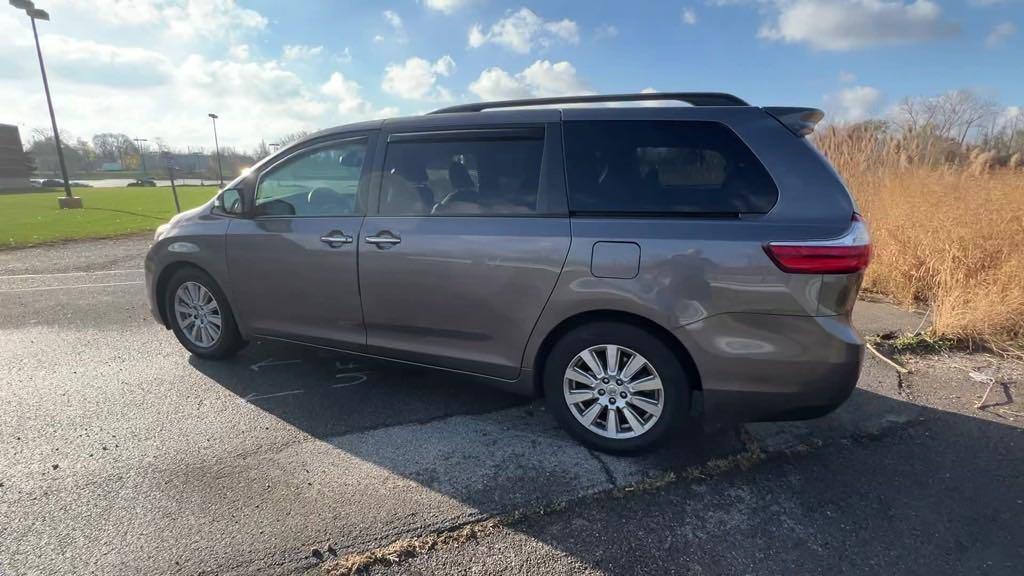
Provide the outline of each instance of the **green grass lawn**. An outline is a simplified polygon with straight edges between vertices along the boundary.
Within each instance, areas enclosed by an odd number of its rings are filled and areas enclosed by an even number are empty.
[[[61,189],[20,193],[0,194],[0,249],[25,246],[67,239],[107,237],[153,230],[176,213],[171,187],[124,187],[120,188],[74,188],[73,193],[83,199],[84,209],[62,210],[58,208],[57,197],[63,194]],[[202,204],[215,194],[217,187],[178,187],[178,193],[182,211]]]

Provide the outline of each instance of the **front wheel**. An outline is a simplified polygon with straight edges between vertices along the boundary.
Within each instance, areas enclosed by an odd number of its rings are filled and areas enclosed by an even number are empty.
[[[244,344],[233,317],[232,311],[225,295],[213,278],[200,269],[188,267],[177,271],[168,282],[164,297],[165,305],[170,325],[179,342],[194,355],[212,359],[226,358],[237,352]]]
[[[633,325],[607,322],[584,325],[567,334],[556,343],[545,363],[543,379],[547,404],[562,426],[574,437],[590,447],[613,453],[637,453],[653,448],[674,434],[680,433],[689,412],[690,385],[684,369],[675,354],[660,339]]]

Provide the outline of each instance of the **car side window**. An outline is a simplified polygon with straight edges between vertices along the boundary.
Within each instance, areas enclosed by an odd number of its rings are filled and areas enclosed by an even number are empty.
[[[255,216],[295,216],[299,217],[342,216],[361,214],[363,209],[359,197],[359,185],[367,148],[367,140],[361,139],[323,145],[300,153],[286,160],[261,176],[255,195]]]
[[[768,213],[778,200],[778,188],[765,168],[753,153],[732,130],[720,123],[705,121],[616,121],[570,121],[564,123],[566,167],[571,211],[587,213],[610,213],[701,214]]]
[[[414,139],[389,141],[385,161],[380,208],[381,215],[453,216],[458,215],[528,215],[537,213],[544,142],[542,128],[523,130],[472,131],[443,133],[435,137],[414,135]]]

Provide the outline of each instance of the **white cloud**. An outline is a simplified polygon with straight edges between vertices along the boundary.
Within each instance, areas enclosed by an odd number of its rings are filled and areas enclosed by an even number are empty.
[[[264,30],[268,22],[266,18],[254,10],[238,7],[234,0],[188,0],[165,4],[161,2],[152,2],[162,6],[160,18],[168,28],[170,35],[187,40],[198,37],[211,38],[222,38],[239,32]],[[133,5],[141,4],[143,0],[134,0]],[[129,10],[121,9],[122,14]]]
[[[87,2],[76,0],[49,0],[47,4],[59,6],[63,15],[68,11],[76,11],[82,17],[112,25],[129,28],[151,25],[160,32],[180,40],[231,40],[247,33],[265,29],[269,20],[257,11],[239,6],[235,0],[91,0]]]
[[[389,27],[391,28],[391,38],[396,42],[401,44],[408,41],[408,36],[402,18],[394,10],[384,10],[382,14]],[[381,42],[387,39],[383,34],[377,34],[374,38],[374,42]]]
[[[1016,25],[1008,20],[995,25],[985,39],[985,45],[989,48],[995,48],[1003,44],[1009,38],[1014,35],[1017,31]]]
[[[429,9],[442,12],[446,14],[450,14],[468,4],[470,0],[423,0],[424,5]]]
[[[908,2],[901,0],[775,0],[771,5],[775,13],[774,20],[761,28],[759,36],[766,39],[785,42],[806,44],[816,50],[845,51],[877,46],[927,41],[947,37],[960,31],[958,26],[944,18],[941,7],[931,0],[915,0]]]
[[[386,92],[409,100],[437,100],[444,101],[451,100],[451,95],[449,91],[438,83],[439,77],[448,77],[455,71],[455,62],[449,55],[445,55],[432,63],[425,59],[417,57],[408,58],[403,64],[389,64],[385,69],[381,87]]]
[[[400,16],[395,12],[391,10],[385,10],[383,13],[384,18],[389,24],[393,28],[397,30],[402,29],[404,26],[403,22]]]
[[[468,37],[468,45],[473,48],[478,48],[487,42],[487,37],[482,30],[481,25],[475,24],[470,29]]]
[[[432,68],[436,73],[445,76],[450,76],[455,70],[456,66],[454,61],[447,53],[435,62]]]
[[[594,32],[594,38],[600,40],[614,38],[619,35],[619,31],[616,26],[609,24],[605,24],[596,28]]]
[[[136,25],[160,21],[164,17],[163,10],[165,3],[152,0],[93,0],[89,3],[94,7],[95,14],[102,20],[116,24]]]
[[[119,46],[87,40],[83,40],[54,34],[47,34],[40,39],[46,56],[47,67],[51,72],[80,83],[118,85],[123,86],[149,84],[162,81],[171,71],[170,60],[161,54],[144,48]]]
[[[682,10],[681,15],[681,19],[684,24],[689,25],[695,25],[698,21],[696,12],[693,8],[687,7]]]
[[[352,60],[352,56],[349,47],[345,47],[342,52],[335,55],[334,58],[337,62],[344,63],[350,63]]]
[[[576,22],[568,19],[553,21],[545,20],[529,9],[524,7],[515,12],[509,12],[485,32],[478,23],[469,30],[468,41],[469,46],[475,48],[487,43],[494,43],[514,52],[527,54],[536,46],[546,48],[555,42],[563,42],[571,44],[579,44],[579,30]]]
[[[230,58],[236,60],[246,60],[250,58],[251,52],[249,45],[245,44],[238,44],[230,47],[228,53]]]
[[[469,90],[485,101],[529,98],[532,94],[524,81],[512,75],[498,67],[492,67],[483,71],[476,80],[470,84]]]
[[[313,46],[307,45],[284,45],[282,52],[282,58],[289,61],[298,60],[305,60],[314,58],[323,53],[324,49],[322,45]]]
[[[517,74],[513,75],[498,67],[487,68],[470,85],[468,89],[483,100],[497,100],[587,94],[592,92],[578,76],[575,68],[567,60],[552,64],[549,60],[537,60],[530,66]]]
[[[849,84],[855,82],[857,78],[855,74],[845,71],[840,71],[839,76],[839,82],[845,84]]]
[[[825,102],[831,113],[838,121],[857,122],[865,120],[875,115],[878,111],[883,100],[883,95],[878,89],[870,86],[857,85],[842,89],[836,93],[826,95]]]
[[[261,58],[255,44],[244,41],[239,30],[257,31],[263,18],[246,20],[245,11],[232,0],[167,0],[130,2],[105,0],[79,4],[70,0],[46,0],[62,17],[53,25],[41,26],[40,39],[47,61],[55,108],[62,130],[84,138],[100,132],[121,132],[150,139],[161,138],[173,147],[213,146],[207,113],[217,112],[222,146],[249,148],[262,139],[269,141],[297,130],[313,130],[344,122],[398,114],[396,108],[378,108],[366,99],[358,84],[348,77],[290,70],[282,54],[274,58]],[[46,102],[41,90],[30,28],[13,10],[0,10],[0,109],[5,120],[17,124],[23,135],[49,124]],[[212,8],[226,12],[210,18],[222,24],[216,34],[208,35],[203,27],[191,29],[189,42],[165,31],[169,8],[178,8],[185,14],[200,14]],[[444,59],[435,64],[439,72],[451,73],[455,64]],[[52,32],[63,28],[75,30],[74,38]],[[331,56],[330,63],[346,57],[345,53]],[[241,21],[227,23],[234,13]],[[180,26],[173,34],[187,34]]]
[[[343,115],[357,113],[368,114],[372,107],[359,94],[361,87],[356,81],[346,79],[341,72],[334,72],[326,83],[320,87],[320,92],[330,97],[335,101],[337,109]]]

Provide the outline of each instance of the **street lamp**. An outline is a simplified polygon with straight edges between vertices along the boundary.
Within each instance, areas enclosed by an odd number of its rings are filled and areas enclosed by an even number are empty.
[[[143,171],[143,175],[146,177],[147,173],[144,154],[141,143],[149,140],[141,138],[133,139],[137,146],[142,166]]]
[[[218,115],[213,113],[209,113],[208,115],[212,120],[215,139],[216,154],[217,156],[220,185],[222,188],[224,184],[222,167],[221,158],[219,150],[219,143],[217,135],[216,124],[216,119],[218,119]]]
[[[65,161],[61,144],[46,73],[37,32],[36,20],[49,21],[50,17],[46,11],[36,8],[31,0],[9,0],[10,5],[25,12],[30,18],[46,97],[49,111],[56,149],[64,185],[65,197],[58,199],[59,207],[64,208],[82,208],[81,199],[72,195]]]

